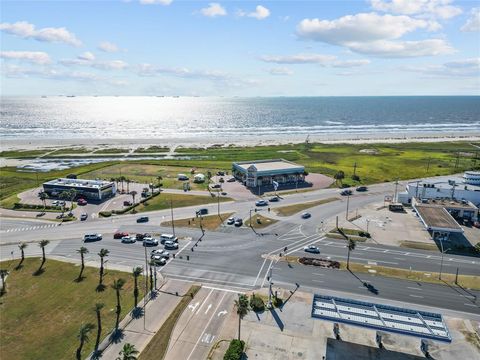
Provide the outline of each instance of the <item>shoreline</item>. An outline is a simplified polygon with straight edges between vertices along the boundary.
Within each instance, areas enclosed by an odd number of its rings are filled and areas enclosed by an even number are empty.
[[[113,139],[100,138],[58,139],[1,139],[1,151],[24,150],[53,150],[71,147],[81,147],[92,149],[100,147],[111,148],[125,148],[126,152],[140,147],[159,146],[169,147],[172,153],[176,147],[206,148],[211,146],[222,147],[228,147],[233,146],[246,147],[293,144],[304,143],[307,138],[310,143],[338,144],[342,143],[349,144],[399,143],[416,142],[426,143],[433,142],[476,141],[480,141],[480,133],[467,134],[463,132],[444,134],[434,133],[418,133],[414,136],[410,134],[393,134],[389,133],[346,135],[337,134],[330,136],[320,136],[316,135],[310,136],[300,136],[296,135],[273,138],[267,138],[255,137],[251,139],[234,139],[224,138],[220,140],[219,137],[154,139],[150,138],[138,139],[121,138]]]

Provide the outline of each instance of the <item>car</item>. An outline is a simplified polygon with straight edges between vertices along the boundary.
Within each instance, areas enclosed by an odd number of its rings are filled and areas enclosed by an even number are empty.
[[[271,202],[278,202],[280,200],[278,196],[273,196],[275,197],[272,197],[268,200]]]
[[[60,202],[59,200],[55,200],[53,201],[52,202],[53,207],[54,206],[58,206]]]
[[[126,236],[121,239],[122,244],[123,243],[134,243],[136,242],[136,238],[132,236]]]
[[[268,204],[269,203],[265,200],[260,200],[256,201],[255,205],[258,206],[267,206]]]
[[[174,242],[176,243],[178,242],[178,238],[172,234],[161,234],[160,236],[160,240],[162,244],[163,244],[168,241]]]
[[[102,234],[94,233],[90,234],[85,234],[84,237],[84,242],[95,241],[103,240],[102,239]]]
[[[229,182],[235,182],[236,181],[234,177],[230,178],[226,181]]]
[[[225,196],[228,194],[225,192],[221,192],[221,195]]]
[[[217,176],[225,176],[225,172],[223,171],[218,171],[217,174]]]
[[[145,233],[141,234],[143,233],[138,233],[134,236],[136,236],[136,240],[144,240],[142,239],[152,237],[151,234]]]
[[[124,201],[123,204],[125,206],[131,206],[132,204],[132,202],[130,201]]]
[[[84,221],[88,218],[88,214],[86,213],[82,213],[80,217],[81,222],[82,221]]]
[[[319,254],[320,253],[320,249],[317,246],[313,245],[309,245],[304,248],[304,251],[307,252]]]
[[[368,190],[369,189],[365,186],[360,186],[356,188],[356,191],[360,192],[364,192]]]
[[[476,221],[473,223],[473,227],[480,228],[480,222]]]
[[[155,265],[158,265],[162,266],[166,265],[167,259],[161,256],[156,255],[151,258],[151,259]]]
[[[240,218],[236,218],[234,224],[237,227],[239,227],[243,225],[243,220]]]
[[[155,256],[161,256],[165,258],[169,258],[170,257],[170,253],[167,251],[163,249],[155,249],[157,250],[153,250],[151,254],[151,258],[153,258]]]
[[[352,191],[347,189],[348,190],[344,190],[340,192],[340,195],[345,196],[353,195],[352,194],[353,192]]]
[[[214,184],[210,186],[212,189],[216,189],[221,188],[221,185],[219,184]]]
[[[189,177],[187,175],[183,174],[178,174],[177,177],[178,180],[183,181],[189,180]]]
[[[150,237],[144,237],[143,240],[143,245],[146,246],[158,246],[159,242],[157,239]]]
[[[138,223],[142,223],[147,222],[149,221],[149,217],[145,216],[143,216],[138,218],[137,218],[136,222]]]
[[[304,214],[303,212],[301,216],[303,219],[307,219],[311,217],[311,214],[307,212],[304,212]]]
[[[87,201],[85,199],[81,198],[77,200],[77,205],[82,206],[83,206],[87,205]]]
[[[208,209],[206,208],[202,208],[198,210],[197,209],[196,214],[197,216],[201,215],[205,215],[208,214]]]
[[[229,218],[228,218],[226,223],[229,225],[233,225],[235,222],[235,218],[231,217]]]
[[[126,236],[128,236],[130,235],[126,232],[116,232],[115,234],[114,232],[113,238],[116,239],[120,239]]]
[[[164,246],[165,249],[170,249],[174,250],[178,249],[178,243],[171,241],[165,241]]]

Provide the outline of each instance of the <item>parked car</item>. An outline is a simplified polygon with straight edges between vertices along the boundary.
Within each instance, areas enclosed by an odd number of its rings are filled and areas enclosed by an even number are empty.
[[[202,208],[198,210],[197,209],[196,214],[197,216],[201,215],[205,215],[208,214],[208,209],[206,208]]]
[[[311,245],[307,246],[304,249],[305,252],[315,253],[319,254],[320,253],[320,249],[317,246]]]
[[[88,218],[88,214],[86,213],[82,213],[80,217],[81,222],[82,221],[84,221]]]
[[[82,198],[81,198],[77,200],[77,205],[82,206],[83,206],[87,205],[87,200],[86,200]]]
[[[142,223],[147,222],[149,221],[149,217],[145,216],[144,216],[137,218],[137,223]]]
[[[53,201],[52,202],[53,207],[54,206],[58,206],[60,202],[59,200],[55,200]]]
[[[229,218],[228,218],[226,223],[228,224],[226,225],[233,225],[235,222],[235,218],[231,217]]]
[[[103,240],[102,239],[102,234],[94,233],[90,234],[85,234],[84,237],[84,242],[95,241]]]
[[[152,237],[151,234],[145,233],[141,234],[143,233],[137,233],[136,236],[136,240],[143,240],[145,238]]]
[[[159,243],[157,239],[150,237],[147,237],[143,238],[143,245],[146,246],[158,246]]]
[[[255,205],[258,206],[267,206],[268,204],[269,203],[265,200],[260,200],[256,201]]]
[[[345,190],[344,190],[340,192],[340,195],[345,196],[352,195],[353,191],[352,193],[352,190],[347,190],[349,189]]]
[[[356,191],[360,192],[364,192],[368,190],[367,186],[360,186],[356,188]]]
[[[178,249],[178,243],[171,241],[165,241],[164,246],[165,249],[170,249],[174,250]]]
[[[240,218],[236,218],[234,224],[237,227],[239,227],[243,225],[243,220]]]
[[[210,186],[212,189],[216,189],[221,188],[221,185],[219,184],[214,184]]]
[[[123,204],[125,206],[131,206],[132,204],[132,202],[130,201],[124,201]]]
[[[165,242],[169,241],[177,243],[178,242],[178,238],[175,236],[171,234],[161,234],[160,236],[160,240],[162,244],[165,244]]]
[[[234,177],[230,178],[226,181],[229,182],[235,182],[236,181]]]
[[[217,174],[217,176],[225,176],[225,172],[223,171],[218,171]]]
[[[114,232],[113,238],[116,239],[123,239],[121,238],[125,237],[130,235],[126,232],[116,232],[115,234]]]
[[[225,196],[228,194],[225,192],[221,192],[221,195]]]
[[[161,256],[165,258],[169,258],[170,257],[170,253],[167,251],[163,249],[157,249],[152,251],[151,255],[152,259],[154,256]]]
[[[156,264],[154,265],[164,266],[166,264],[167,260],[167,259],[159,255],[156,255],[151,258],[151,260]]]
[[[136,242],[136,238],[132,236],[126,236],[121,239],[122,244],[123,243],[134,243]]]
[[[303,219],[307,219],[311,217],[311,214],[307,212],[304,212],[304,214],[303,212],[301,216]]]
[[[178,174],[177,179],[181,181],[184,181],[189,180],[188,176],[184,174]]]
[[[272,197],[268,200],[271,202],[278,202],[280,200],[278,196],[273,196],[275,197]]]

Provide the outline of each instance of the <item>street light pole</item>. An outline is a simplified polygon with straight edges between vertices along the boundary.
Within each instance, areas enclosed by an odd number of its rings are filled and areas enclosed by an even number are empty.
[[[367,234],[369,229],[369,224],[370,220],[368,219],[366,219],[367,226],[366,230]]]
[[[346,212],[346,220],[348,220],[348,216],[349,204],[349,199],[350,195],[347,195],[347,199]]]
[[[272,291],[272,267],[270,267],[269,276],[269,297],[268,301],[267,308],[272,308],[272,303],[271,299]]]

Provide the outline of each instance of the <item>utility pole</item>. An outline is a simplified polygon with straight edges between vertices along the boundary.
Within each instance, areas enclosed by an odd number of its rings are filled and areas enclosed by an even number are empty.
[[[172,230],[174,238],[175,236],[175,228],[174,224],[173,207],[173,202],[174,201],[170,200],[171,214]]]
[[[271,309],[272,307],[272,302],[271,298],[272,294],[272,287],[273,283],[272,282],[272,267],[270,267],[269,276],[269,297],[267,305],[267,308]]]
[[[145,267],[145,274],[146,272],[145,280],[145,284],[144,303],[144,309],[143,320],[144,330],[146,330],[146,301],[148,289],[148,272],[149,266],[148,268],[147,253],[147,248],[144,244]]]
[[[349,204],[349,199],[350,195],[347,195],[347,199],[346,210],[346,219],[348,222],[348,218]]]

